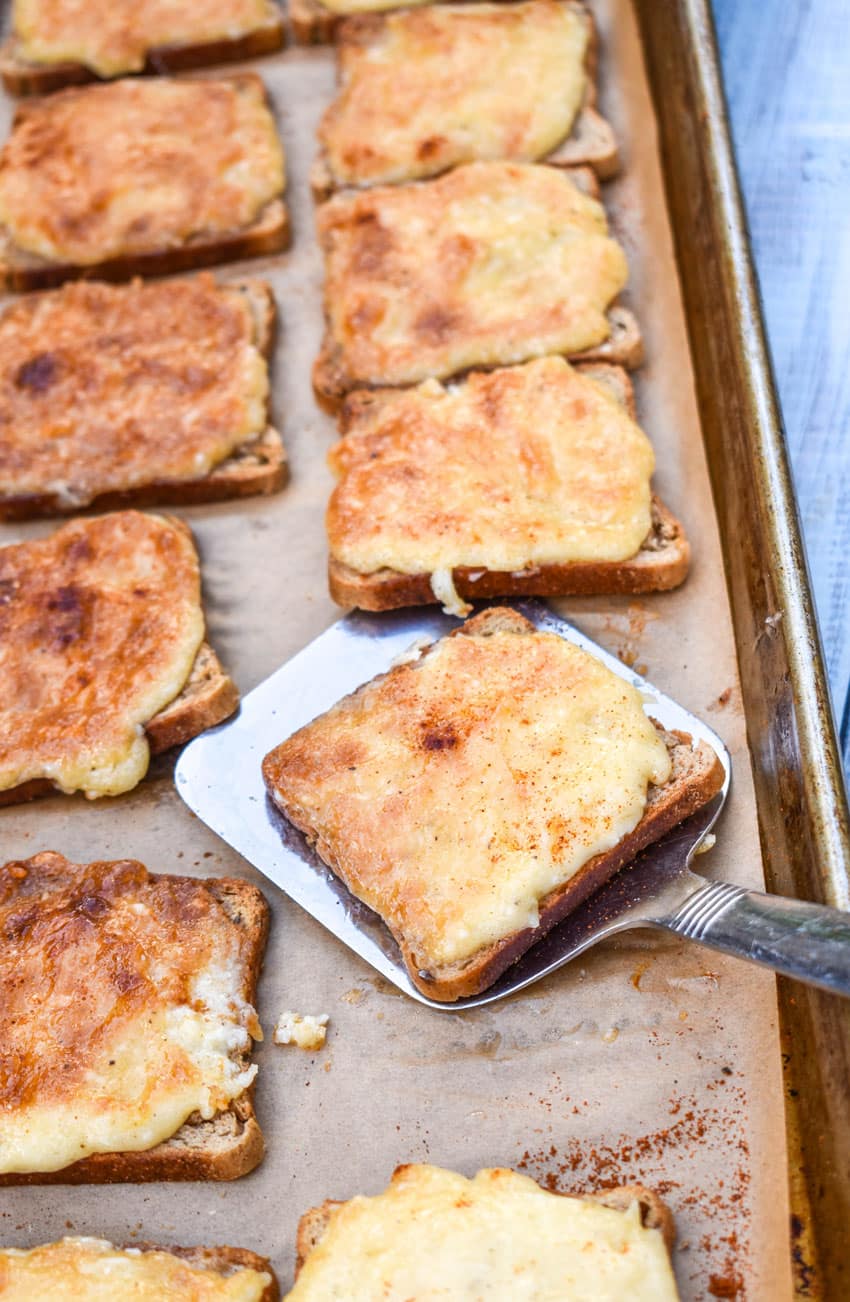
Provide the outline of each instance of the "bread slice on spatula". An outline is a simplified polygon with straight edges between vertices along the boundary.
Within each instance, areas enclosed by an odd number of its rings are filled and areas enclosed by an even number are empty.
[[[380,916],[396,939],[412,983],[430,999],[449,1002],[484,991],[533,944],[646,847],[711,799],[721,787],[725,771],[712,748],[683,734],[665,732],[646,715],[639,691],[585,651],[506,608],[492,607],[362,687],[273,749],[262,762],[265,783],[272,799],[352,892]]]
[[[522,0],[518,3],[444,4],[348,18],[338,29],[336,44],[340,89],[319,125],[320,153],[310,174],[314,194],[321,200],[337,189],[404,182],[438,175],[453,166],[478,159],[541,161],[563,166],[591,166],[599,176],[611,176],[618,167],[617,145],[610,125],[595,111],[595,27],[586,9],[574,0]]]
[[[484,1297],[493,1302],[512,1302],[517,1296],[557,1298],[562,1302],[594,1296],[594,1286],[605,1280],[607,1296],[638,1302],[676,1302],[678,1296],[670,1258],[674,1240],[673,1217],[657,1194],[641,1186],[622,1186],[598,1193],[566,1195],[545,1190],[529,1177],[505,1168],[484,1169],[471,1179],[426,1163],[398,1166],[386,1190],[371,1197],[357,1196],[345,1202],[329,1200],[302,1215],[297,1234],[297,1274],[291,1302],[324,1302],[328,1298],[345,1296],[348,1302],[370,1302],[381,1297],[417,1297],[427,1289],[435,1296]]]
[[[289,243],[289,218],[282,198],[285,184],[284,156],[262,80],[254,73],[217,79],[185,78],[124,79],[111,83],[70,89],[20,104],[0,158],[0,287],[16,291],[43,290],[84,275],[119,281],[138,275],[164,275],[235,259],[277,252]]]
[[[220,283],[207,272],[193,278],[115,286],[99,282],[77,282],[14,302],[0,317],[0,519],[11,520],[74,512],[84,508],[198,503],[275,492],[286,482],[287,462],[280,434],[269,424],[268,360],[274,337],[275,306],[270,287],[262,280]]]
[[[0,1026],[7,1065],[0,1087],[0,1185],[168,1180],[230,1180],[251,1170],[263,1157],[263,1138],[254,1113],[251,1041],[262,1037],[254,1006],[268,928],[268,906],[257,887],[238,879],[205,879],[153,874],[135,860],[74,864],[55,851],[0,865],[0,921],[5,939],[0,955]]]
[[[687,575],[690,550],[682,525],[649,490],[654,458],[650,442],[635,422],[632,382],[621,368],[599,365],[573,368],[561,357],[548,357],[520,366],[473,374],[447,388],[431,380],[411,390],[356,391],[345,401],[338,424],[343,437],[328,456],[338,479],[327,513],[330,591],[338,604],[376,610],[441,601],[449,613],[464,613],[463,602],[480,598],[658,591],[676,587]]]

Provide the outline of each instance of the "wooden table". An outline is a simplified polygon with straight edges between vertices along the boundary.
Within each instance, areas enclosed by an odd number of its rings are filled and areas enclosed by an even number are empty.
[[[850,7],[845,0],[809,0],[805,3],[762,5],[756,0],[713,0],[736,149],[796,485],[846,773],[850,773],[850,304]]]

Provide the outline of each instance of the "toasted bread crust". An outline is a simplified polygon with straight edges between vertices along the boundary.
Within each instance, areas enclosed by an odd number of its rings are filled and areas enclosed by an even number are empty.
[[[137,487],[98,494],[82,511],[56,495],[46,494],[21,495],[0,500],[0,521],[12,521],[131,508],[197,505],[276,493],[286,485],[290,473],[281,435],[270,426],[259,438],[245,444],[203,478],[183,481],[154,481]]]
[[[226,63],[246,60],[279,50],[285,45],[285,30],[282,15],[277,20],[240,36],[187,45],[166,45],[149,50],[141,75],[163,75]],[[0,49],[0,76],[7,92],[15,96],[42,95],[72,85],[81,85],[105,80],[84,64],[72,62],[49,64],[32,63],[17,56],[17,40],[11,36]]]
[[[454,568],[452,574],[455,590],[465,601],[513,596],[547,597],[604,594],[638,595],[642,593],[669,590],[679,586],[687,576],[690,560],[690,548],[681,523],[655,496],[652,502],[652,528],[640,551],[633,557],[623,561],[579,562],[533,566],[524,571],[502,572],[467,566]],[[408,574],[386,569],[370,574],[361,574],[331,557],[328,566],[329,594],[340,606],[379,611],[414,605],[440,604],[432,589],[430,573]]]
[[[199,649],[191,674],[179,696],[144,726],[152,756],[185,742],[223,721],[235,711],[239,702],[238,689],[222,667],[214,650],[205,641]],[[57,793],[57,788],[47,779],[33,779],[25,783],[0,791],[0,807],[27,802]]]
[[[54,288],[70,279],[95,278],[117,283],[138,276],[164,276],[211,266],[222,262],[263,256],[286,250],[292,240],[288,209],[282,200],[276,199],[269,204],[257,220],[249,226],[227,234],[199,235],[183,244],[171,248],[113,258],[91,266],[52,262],[22,251],[7,242],[0,246],[0,289],[17,292]]]
[[[279,431],[269,425],[260,436],[245,443],[202,478],[180,481],[156,480],[127,489],[99,493],[81,510],[57,494],[31,493],[0,497],[0,521],[15,521],[118,509],[168,505],[195,505],[259,495],[271,495],[285,487],[289,476],[288,460]],[[267,281],[253,279],[227,283],[225,287],[239,290],[245,294],[250,306],[255,329],[254,344],[269,362],[277,333],[277,304]]]
[[[24,1185],[206,1180],[233,1180],[255,1168],[264,1156],[264,1141],[253,1107],[253,1085],[224,1111],[206,1122],[194,1113],[171,1138],[149,1150],[121,1153],[97,1153],[60,1170],[47,1173],[0,1173],[0,1187]],[[254,1004],[269,928],[270,907],[259,888],[237,878],[208,879],[206,884],[234,922],[244,929],[243,980],[239,995],[247,1002]]]
[[[675,1242],[675,1226],[672,1213],[656,1192],[638,1184],[631,1184],[588,1193],[578,1192],[562,1193],[558,1191],[559,1196],[598,1201],[616,1210],[625,1211],[633,1201],[638,1201],[643,1227],[650,1229],[657,1229],[661,1232],[668,1254],[672,1253]],[[320,1205],[312,1208],[303,1214],[299,1221],[296,1235],[296,1279],[313,1249],[318,1245],[326,1230],[333,1213],[345,1204],[342,1200],[326,1200]]]
[[[673,770],[664,786],[649,788],[645,813],[633,831],[609,851],[591,858],[569,880],[540,900],[537,926],[515,931],[486,946],[468,958],[426,971],[405,936],[385,922],[398,944],[411,981],[427,998],[448,1003],[481,993],[549,931],[647,847],[708,802],[721,788],[725,773],[717,754],[704,742],[694,748],[692,738],[684,733],[665,731],[656,723],[670,754]],[[333,872],[345,880],[338,857],[310,815],[282,799],[267,771],[268,756],[262,766],[272,800]],[[533,624],[511,608],[491,607],[465,621],[447,636],[484,636],[508,631],[520,636],[536,632]],[[355,699],[387,675],[380,675],[351,694]]]
[[[566,138],[552,151],[536,161],[567,168],[590,167],[599,179],[609,179],[619,172],[620,160],[616,137],[610,124],[596,109],[597,94],[598,32],[595,20],[581,0],[572,0],[572,7],[581,14],[588,31],[588,42],[584,64],[586,83],[584,100]],[[378,12],[348,16],[335,25],[334,40],[338,49],[347,45],[366,45],[379,30],[387,14]],[[311,169],[310,181],[315,201],[321,202],[340,188],[334,178],[325,151],[322,147]],[[300,0],[292,0],[290,7],[290,20],[295,27]],[[318,10],[323,7],[316,1],[314,8]],[[300,39],[296,26],[296,39]]]

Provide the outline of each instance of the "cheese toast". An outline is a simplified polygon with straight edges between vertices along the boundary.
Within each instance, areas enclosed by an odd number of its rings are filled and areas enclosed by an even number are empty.
[[[238,693],[205,640],[198,559],[189,528],[178,520],[130,511],[66,523],[49,537],[0,547],[0,805],[20,802],[52,791],[83,792],[90,798],[119,794],[134,787],[147,772],[150,754],[180,743],[226,718],[237,707]]]
[[[263,1140],[251,1101],[256,1067],[250,1063],[251,1040],[263,1038],[253,1006],[268,929],[268,905],[258,888],[238,879],[204,879],[152,874],[134,860],[77,864],[50,850],[0,867],[0,925],[5,942],[0,952],[0,1036],[8,1058],[0,1082],[0,1185],[235,1178],[256,1166],[263,1154]]]
[[[19,105],[0,158],[0,287],[20,291],[50,288],[70,278],[93,275],[109,280],[175,272],[232,259],[280,251],[289,241],[288,215],[282,197],[285,181],[284,155],[262,81],[255,73],[223,79],[123,79],[112,83],[65,90]]]
[[[591,165],[599,176],[613,176],[619,163],[612,129],[595,110],[595,45],[593,21],[579,0],[521,0],[517,3],[446,4],[347,19],[340,28],[336,44],[340,88],[319,126],[320,154],[310,175],[315,197],[322,199],[337,189],[404,182],[435,176],[458,164],[489,159],[548,162],[565,166]]]
[[[410,659],[363,686],[268,753],[261,768],[270,797],[351,891],[378,915],[395,938],[412,983],[431,999],[450,1002],[485,990],[534,943],[642,850],[708,801],[722,786],[723,767],[710,746],[661,729],[646,717],[638,691],[591,656],[553,633],[540,632],[515,610],[491,607]]]
[[[503,1167],[480,1171],[471,1179],[431,1165],[411,1164],[396,1168],[387,1190],[373,1197],[357,1196],[345,1202],[329,1200],[303,1215],[298,1227],[296,1281],[287,1297],[293,1302],[310,1302],[345,1296],[348,1302],[372,1302],[378,1298],[487,1298],[489,1302],[513,1302],[518,1297],[558,1298],[562,1302],[605,1302],[629,1298],[629,1302],[676,1302],[678,1296],[670,1258],[674,1239],[673,1218],[657,1194],[640,1186],[622,1186],[596,1193],[566,1195],[545,1190],[528,1177]]]
[[[206,0],[203,6],[188,5],[182,0],[147,0],[141,5],[134,0],[87,0],[83,6],[76,0],[12,0],[11,34],[0,50],[0,74],[7,92],[16,95],[45,94],[67,86],[134,73],[161,74],[251,58],[280,49],[284,43],[283,15],[275,0]]]
[[[338,480],[327,512],[330,592],[337,603],[375,610],[435,602],[448,592],[454,611],[464,599],[516,595],[560,595],[661,590],[679,585],[687,574],[690,550],[681,525],[649,491],[654,459],[650,443],[635,422],[633,388],[624,370],[608,366],[573,368],[561,357],[548,357],[510,368],[476,374],[449,389],[431,380],[413,389],[355,392],[344,403],[339,425],[342,437],[328,456]]]
[[[324,44],[336,41],[340,25],[348,19],[360,16],[380,15],[388,11],[402,9],[407,10],[430,5],[430,0],[374,0],[288,0],[287,15],[290,29],[296,42],[303,44]],[[469,0],[471,4],[482,0]],[[517,0],[504,0],[514,4]]]
[[[164,1298],[186,1302],[280,1302],[279,1284],[268,1259],[248,1250],[226,1246],[186,1248],[134,1242],[119,1248],[99,1238],[67,1237],[59,1241],[28,1249],[0,1248],[0,1287],[10,1301],[40,1298],[60,1302],[113,1302],[119,1296],[139,1302],[160,1302]]]
[[[444,380],[473,368],[513,364],[551,353],[579,360],[637,366],[643,354],[640,333],[630,312],[613,304],[628,279],[625,253],[610,234],[593,172],[533,164],[478,162],[463,165],[437,179],[336,195],[320,206],[316,221],[325,260],[325,336],[312,378],[319,401],[334,410],[351,389],[408,386],[429,378]]]
[[[0,316],[0,519],[9,520],[74,512],[82,508],[211,501],[279,490],[286,480],[287,464],[281,437],[269,424],[268,358],[273,340],[275,305],[269,286],[263,281],[217,284],[208,273],[191,279],[113,286],[96,282],[69,283],[58,290],[22,298]]]

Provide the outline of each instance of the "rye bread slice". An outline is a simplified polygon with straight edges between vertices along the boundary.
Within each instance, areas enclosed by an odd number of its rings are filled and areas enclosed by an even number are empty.
[[[571,7],[581,16],[588,30],[588,43],[585,59],[585,92],[583,101],[566,137],[548,154],[534,161],[567,168],[590,167],[599,179],[609,179],[618,173],[620,162],[617,142],[612,126],[596,109],[597,97],[598,33],[594,18],[580,0],[571,0]],[[384,23],[386,13],[365,13],[344,18],[336,27],[334,35],[337,49],[350,45],[368,44]],[[322,147],[311,169],[310,180],[314,198],[320,202],[342,187],[334,177],[326,152]],[[293,4],[296,8],[302,3],[321,9],[320,0],[293,0],[290,10],[290,21],[295,22]]]
[[[147,1150],[119,1153],[95,1153],[56,1172],[0,1174],[0,1187],[24,1185],[204,1180],[233,1180],[257,1167],[264,1154],[264,1140],[253,1108],[253,1084],[227,1108],[206,1121],[197,1113],[192,1114],[172,1137]],[[269,907],[260,889],[239,878],[208,879],[207,887],[244,934],[242,980],[238,994],[244,1001],[254,1004],[269,928]],[[246,1065],[250,1057],[250,1050],[240,1055]]]
[[[651,529],[636,556],[617,562],[575,562],[534,566],[522,571],[502,572],[467,566],[452,568],[452,580],[458,596],[469,601],[510,596],[533,596],[546,597],[603,594],[638,595],[646,592],[671,590],[684,582],[689,570],[691,550],[683,525],[655,495],[651,504]],[[413,605],[438,604],[428,573],[409,574],[387,569],[364,575],[330,556],[328,564],[329,595],[340,605],[378,612]],[[632,419],[636,419],[634,388],[624,368],[605,364],[582,364],[582,373],[604,385],[621,404]],[[382,401],[383,394],[373,391],[353,392],[343,404],[339,418],[339,432],[344,436],[350,432],[364,406],[372,409]]]
[[[629,371],[639,368],[644,359],[644,340],[639,322],[631,310],[617,301],[606,310],[609,335],[598,344],[580,352],[566,355],[570,363],[614,366]],[[363,382],[352,377],[347,370],[342,359],[342,350],[333,339],[326,312],[325,317],[326,326],[319,353],[314,364],[312,376],[314,394],[319,405],[331,415],[338,414],[347,398],[355,392],[381,392],[384,388],[415,387]],[[589,166],[565,167],[574,183],[583,193],[596,200],[600,200],[601,190],[597,174]],[[493,370],[508,364],[502,362],[491,365],[477,364],[451,375],[439,377],[443,383],[450,383],[462,378],[471,370]],[[530,360],[538,354],[530,353],[516,361]],[[351,189],[337,193],[359,193]]]
[[[638,1201],[642,1225],[648,1229],[658,1229],[662,1236],[669,1255],[675,1245],[675,1226],[671,1211],[657,1193],[641,1185],[634,1184],[617,1186],[602,1191],[561,1193],[557,1196],[597,1201],[616,1210],[625,1212],[632,1203]],[[296,1279],[310,1254],[324,1236],[334,1212],[346,1204],[340,1200],[327,1200],[320,1205],[309,1209],[299,1220],[296,1238]],[[402,1173],[405,1166],[400,1166],[394,1174]]]
[[[270,16],[264,24],[243,35],[184,45],[167,45],[154,47],[147,53],[144,67],[139,75],[164,75],[227,63],[248,60],[281,49],[285,43],[285,31],[282,14]],[[107,80],[82,63],[67,61],[59,63],[35,63],[20,55],[20,43],[12,34],[0,48],[0,76],[7,93],[17,96],[42,95],[73,85],[80,85]]]
[[[667,731],[655,723],[673,762],[671,774],[665,785],[649,787],[644,814],[634,829],[610,850],[591,858],[568,880],[540,900],[537,925],[512,932],[463,959],[428,969],[404,934],[387,923],[399,947],[410,978],[419,991],[434,1000],[449,1003],[481,993],[548,932],[646,848],[707,803],[721,789],[725,770],[716,754],[704,741],[695,746],[689,734]],[[309,844],[335,874],[348,884],[336,847],[327,840],[322,822],[283,793],[274,781],[273,751],[263,762],[264,778],[272,800],[290,822],[304,834]],[[486,636],[504,631],[524,637],[536,633],[535,625],[510,608],[492,607],[471,618],[447,636]],[[345,700],[361,698],[380,679],[372,679]]]
[[[202,478],[183,480],[154,480],[126,489],[110,490],[97,494],[82,510],[97,511],[165,505],[195,505],[259,495],[271,495],[284,487],[288,479],[288,462],[281,435],[270,424],[259,436],[247,441]],[[277,322],[276,304],[270,285],[261,279],[228,283],[225,288],[240,290],[250,307],[255,329],[254,344],[269,362],[274,344]],[[0,521],[15,521],[80,513],[82,509],[59,494],[45,492],[0,496]]]
[[[273,198],[254,220],[245,226],[228,231],[199,231],[179,244],[109,257],[94,264],[80,264],[45,258],[18,247],[5,229],[0,228],[0,291],[25,292],[54,288],[70,279],[96,279],[118,282],[136,277],[163,276],[206,267],[224,262],[273,254],[288,249],[291,239],[291,228],[288,208],[282,198]],[[257,73],[233,74],[228,80],[240,87],[258,87],[268,99],[265,85]],[[18,108],[19,115],[28,112],[27,105]]]

